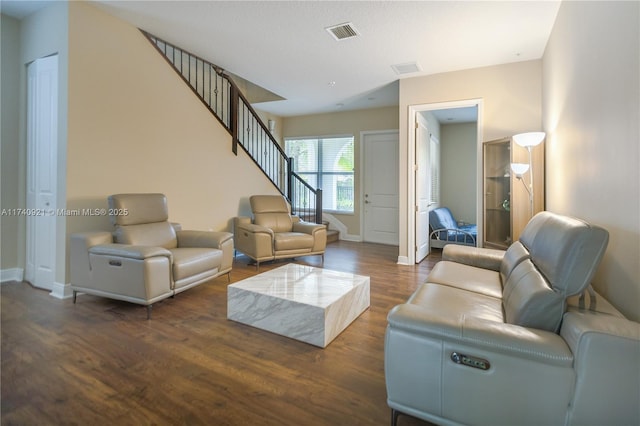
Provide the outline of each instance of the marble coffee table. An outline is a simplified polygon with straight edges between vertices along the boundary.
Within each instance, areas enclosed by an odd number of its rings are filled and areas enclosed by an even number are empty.
[[[227,319],[245,324],[324,348],[334,339],[370,305],[370,277],[291,263],[286,265],[241,281],[228,286]]]

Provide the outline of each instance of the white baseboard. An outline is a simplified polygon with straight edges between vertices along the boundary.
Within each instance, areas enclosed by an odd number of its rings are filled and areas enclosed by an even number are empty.
[[[360,235],[348,234],[341,234],[341,240],[356,242],[361,242],[363,241]]]
[[[60,299],[64,299],[71,298],[73,293],[70,284],[66,284],[54,282],[50,293],[50,296]]]
[[[406,256],[398,256],[398,260],[397,263],[401,265],[411,265],[410,261],[409,263],[409,258]]]
[[[10,269],[4,269],[0,270],[0,283],[16,281],[20,282],[23,281],[24,275],[24,268],[12,268]]]

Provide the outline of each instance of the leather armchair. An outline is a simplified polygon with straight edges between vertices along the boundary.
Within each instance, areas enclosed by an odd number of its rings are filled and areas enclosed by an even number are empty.
[[[424,284],[420,285],[406,303],[395,307],[389,313],[385,341],[385,375],[388,400],[394,426],[400,412],[439,424],[453,425],[470,424],[566,425],[636,424],[640,422],[638,403],[640,396],[640,324],[626,319],[612,306],[590,288],[590,281],[608,244],[608,233],[603,229],[573,218],[542,212],[531,219],[520,239],[505,251],[454,245],[444,247],[442,261],[437,263]]]
[[[234,217],[234,237],[236,250],[246,255],[255,261],[258,270],[260,262],[278,259],[312,255],[321,255],[323,259],[326,246],[326,225],[304,222],[297,217],[291,215],[290,205],[284,197],[279,195],[255,195],[250,197],[250,202],[253,218],[247,217]]]
[[[179,224],[168,222],[167,198],[162,194],[118,194],[108,197],[108,203],[111,221],[115,228],[113,232],[96,232],[71,234],[70,273],[74,302],[78,292],[131,302],[147,306],[148,319],[151,314],[152,304],[224,274],[230,275],[233,259],[233,235],[227,232],[184,231]]]

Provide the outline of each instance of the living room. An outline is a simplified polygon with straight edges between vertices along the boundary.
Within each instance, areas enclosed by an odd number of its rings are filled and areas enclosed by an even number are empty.
[[[232,154],[230,136],[201,105],[133,25],[108,14],[88,2],[56,3],[20,21],[2,15],[2,207],[24,207],[26,157],[24,121],[26,79],[22,68],[32,60],[57,52],[60,58],[60,110],[58,158],[58,209],[104,208],[107,195],[120,192],[162,192],[168,195],[172,217],[195,229],[230,229],[230,219],[248,210],[247,197],[259,193],[274,193],[274,189],[246,156]],[[630,319],[639,321],[640,280],[640,256],[639,93],[638,2],[580,2],[562,1],[544,53],[539,59],[403,79],[399,81],[399,107],[373,109],[374,123],[360,131],[399,128],[401,176],[408,176],[408,106],[483,98],[483,141],[531,130],[546,131],[546,209],[594,222],[610,231],[609,247],[594,280],[594,286]],[[60,217],[57,226],[58,236],[54,296],[69,297],[68,237],[71,233],[110,228],[107,217]],[[2,269],[4,282],[25,267],[26,224],[24,218],[2,217]],[[410,256],[408,186],[400,186],[399,247],[393,257]],[[282,138],[306,117],[274,118]],[[315,123],[336,123],[335,114],[314,116]],[[331,134],[345,131],[334,124]]]

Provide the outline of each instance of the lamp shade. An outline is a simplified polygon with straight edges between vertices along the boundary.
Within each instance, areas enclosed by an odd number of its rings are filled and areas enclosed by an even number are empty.
[[[529,164],[523,163],[511,163],[511,168],[517,177],[520,177],[529,170]]]
[[[514,135],[513,138],[516,143],[517,144],[523,147],[531,147],[536,146],[541,143],[545,136],[545,132],[530,132],[524,133]]]

